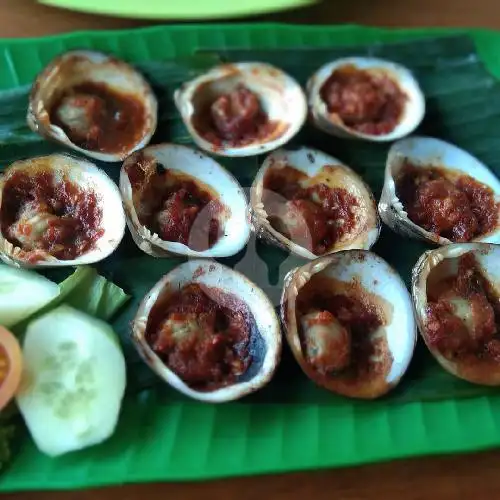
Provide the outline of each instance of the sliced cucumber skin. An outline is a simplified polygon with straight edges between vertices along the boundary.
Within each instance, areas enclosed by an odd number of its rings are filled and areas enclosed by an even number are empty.
[[[66,305],[62,305],[28,324],[23,346],[25,373],[21,389],[17,397],[17,403],[32,437],[40,451],[51,456],[57,456],[100,443],[110,437],[116,428],[126,385],[126,374],[125,359],[111,327],[106,323]]]
[[[55,283],[40,275],[34,272],[16,268],[4,264],[0,264],[0,325],[10,328],[42,308],[58,296],[60,292],[59,286]]]

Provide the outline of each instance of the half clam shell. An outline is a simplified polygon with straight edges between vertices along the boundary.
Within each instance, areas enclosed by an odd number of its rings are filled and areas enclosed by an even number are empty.
[[[96,263],[106,258],[117,248],[123,237],[125,229],[125,216],[118,188],[105,172],[99,169],[89,161],[62,154],[55,154],[14,162],[0,178],[0,219],[2,223],[0,230],[0,258],[8,264],[25,267],[49,267],[72,266]],[[58,259],[48,251],[38,248],[32,239],[37,232],[41,236],[57,226],[66,222],[64,215],[58,216],[56,212],[64,212],[64,206],[52,207],[47,210],[34,206],[30,208],[33,197],[32,191],[19,191],[27,198],[22,204],[24,215],[16,215],[19,219],[7,227],[4,223],[6,211],[11,209],[7,204],[13,197],[8,195],[8,191],[16,190],[17,183],[11,187],[12,179],[21,177],[28,178],[36,175],[49,176],[51,186],[61,186],[61,199],[56,203],[64,205],[73,201],[75,187],[82,193],[91,193],[94,197],[99,220],[95,241],[92,245],[76,257],[68,259]],[[79,213],[78,205],[70,216],[77,219],[84,216],[93,205],[93,201]],[[24,243],[14,238],[5,231],[16,227],[16,232]]]
[[[165,143],[148,147],[130,156],[123,164],[120,175],[120,187],[127,216],[127,223],[135,242],[144,252],[156,257],[181,256],[218,258],[234,255],[244,248],[250,237],[250,225],[248,219],[248,207],[246,195],[237,180],[215,160],[192,148],[174,144]],[[203,250],[196,250],[185,244],[174,241],[163,240],[154,229],[143,224],[140,219],[141,206],[147,205],[152,200],[148,194],[143,195],[139,190],[134,189],[128,173],[131,168],[140,169],[143,173],[170,170],[188,177],[211,191],[217,198],[223,208],[221,219],[223,231],[213,246]],[[194,222],[202,229],[206,224],[202,211]]]
[[[143,76],[131,66],[124,62],[106,54],[87,50],[75,50],[63,54],[52,60],[37,77],[31,91],[27,116],[27,122],[31,129],[45,137],[97,160],[112,162],[123,160],[130,154],[148,144],[156,128],[157,122],[157,100],[150,86]],[[135,127],[140,127],[140,130],[134,130],[133,138],[119,149],[87,149],[73,142],[63,128],[57,124],[54,118],[53,108],[64,94],[73,95],[74,90],[83,85],[100,86],[118,95],[133,99],[137,111],[141,107],[141,119]],[[89,127],[92,123],[87,122],[95,111],[96,101],[87,101],[88,108],[81,102],[77,104],[69,100],[64,112],[65,121],[79,127]],[[92,89],[85,98],[93,97]],[[127,129],[132,128],[131,124],[127,122]]]
[[[174,96],[176,105],[189,132],[196,144],[205,151],[222,156],[235,157],[251,156],[266,153],[283,145],[299,132],[307,117],[307,105],[305,96],[299,84],[291,77],[279,69],[271,65],[257,62],[246,62],[218,66],[186,83],[176,91]],[[212,117],[214,102],[222,96],[229,96],[242,87],[254,94],[266,118],[264,126],[247,139],[235,141],[223,139],[211,140],[204,131],[207,126],[209,131],[213,131]],[[234,108],[242,117],[248,110],[244,101],[243,96]],[[236,119],[234,114],[229,117],[229,121]]]
[[[303,182],[305,188],[323,183],[330,188],[342,188],[357,201],[357,205],[351,207],[354,224],[342,237],[325,250],[325,254],[347,249],[369,249],[377,241],[380,231],[380,222],[377,211],[375,199],[369,188],[358,174],[339,160],[317,150],[303,147],[296,150],[289,150],[281,149],[272,153],[266,158],[253,183],[251,190],[251,218],[253,227],[259,237],[270,242],[303,258],[313,259],[319,256],[313,253],[312,236],[300,239],[300,245],[297,241],[293,241],[273,227],[270,221],[270,209],[265,202],[265,195],[275,198],[274,193],[266,188],[266,178],[270,172],[279,171],[286,167],[291,167],[308,176]],[[280,197],[277,202],[281,201],[280,206],[286,204],[286,199]],[[343,225],[344,221],[332,221]]]
[[[132,323],[132,338],[138,351],[147,364],[168,384],[180,392],[190,397],[204,402],[219,403],[239,399],[261,388],[270,381],[280,360],[282,343],[279,321],[272,304],[263,292],[246,277],[230,268],[213,261],[194,259],[180,265],[167,274],[151,289],[142,302]],[[218,300],[217,290],[235,297],[246,304],[255,322],[256,328],[252,329],[250,344],[251,363],[246,372],[239,376],[236,382],[210,390],[201,390],[192,388],[163,362],[151,347],[146,338],[146,332],[153,309],[160,300],[168,299],[170,293],[181,289],[188,284],[196,284],[204,287],[212,300]]]
[[[281,302],[281,317],[287,339],[295,358],[306,375],[318,385],[338,394],[354,398],[373,399],[381,396],[397,385],[409,366],[416,342],[417,335],[411,297],[399,275],[382,259],[373,253],[363,250],[349,250],[321,257],[290,272],[286,279]]]
[[[498,308],[500,293],[500,246],[486,243],[464,243],[447,245],[425,252],[416,263],[412,273],[412,293],[420,333],[431,353],[443,368],[452,374],[475,384],[496,386],[500,385],[500,339],[495,331],[498,327]],[[462,285],[455,281],[460,272],[462,277]],[[441,331],[436,333],[436,327],[440,327]],[[460,266],[465,266],[463,271],[459,271]],[[467,285],[468,275],[471,281]],[[487,297],[487,304],[483,297]]]
[[[366,140],[375,142],[392,141],[412,133],[422,120],[425,113],[425,99],[418,83],[412,73],[406,68],[398,64],[381,59],[366,57],[350,57],[336,60],[321,67],[309,80],[307,86],[308,103],[313,122],[318,128],[329,134],[340,137]],[[388,80],[401,94],[402,101],[400,114],[396,119],[395,126],[387,132],[374,134],[361,131],[352,126],[348,126],[338,113],[329,111],[328,106],[322,96],[322,91],[325,85],[335,72],[347,69],[363,72],[373,78],[374,82],[383,79]],[[366,85],[358,90],[357,102],[353,103],[354,97],[351,91],[344,99],[350,113],[360,114],[355,119],[360,121],[361,111],[368,112],[370,107],[374,105],[375,97],[371,95],[371,102],[367,94],[374,89],[367,89]],[[388,93],[388,100],[393,95],[395,90],[391,89]],[[382,108],[381,115],[385,113]]]
[[[464,174],[492,190],[496,206],[497,218],[496,227],[492,231],[476,236],[470,241],[500,243],[500,182],[497,178],[484,164],[467,152],[450,143],[432,137],[414,136],[397,142],[390,148],[386,163],[384,185],[379,204],[379,213],[383,222],[396,232],[408,237],[423,240],[434,244],[443,245],[450,244],[451,240],[427,230],[410,220],[406,208],[398,196],[398,181],[407,162],[416,168],[437,167],[453,175]]]

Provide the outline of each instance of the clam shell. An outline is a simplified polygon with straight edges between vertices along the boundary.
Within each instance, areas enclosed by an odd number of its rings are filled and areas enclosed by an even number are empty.
[[[422,91],[416,79],[408,69],[398,64],[378,58],[360,57],[349,57],[336,60],[320,67],[309,80],[307,84],[307,91],[308,103],[313,123],[320,129],[329,134],[343,138],[359,139],[376,142],[392,141],[410,134],[416,129],[423,119],[425,112],[425,99]],[[342,121],[339,116],[329,113],[327,107],[320,94],[321,89],[328,79],[336,69],[348,65],[352,65],[362,70],[383,71],[395,80],[406,95],[407,99],[402,116],[397,126],[389,134],[374,135],[362,133],[346,126]]]
[[[92,158],[107,162],[121,161],[133,152],[147,145],[155,131],[157,124],[157,100],[150,86],[141,74],[128,64],[103,53],[86,50],[74,50],[59,56],[49,63],[37,77],[31,91],[27,116],[27,122],[30,128],[43,136]],[[127,150],[120,152],[103,152],[84,149],[71,142],[64,130],[51,122],[50,109],[54,102],[64,90],[86,82],[99,83],[104,83],[113,90],[136,96],[145,106],[146,118],[143,132],[140,139]]]
[[[281,318],[287,339],[296,360],[306,375],[317,384],[333,392],[353,398],[372,399],[382,396],[397,385],[409,366],[415,348],[417,333],[411,297],[404,283],[396,272],[382,259],[375,254],[364,250],[349,250],[321,257],[291,271],[286,279],[281,301]],[[348,284],[358,283],[366,291],[382,299],[388,307],[389,324],[384,328],[385,338],[392,357],[392,363],[385,373],[373,378],[367,384],[352,384],[335,375],[321,376],[306,361],[299,335],[299,330],[296,307],[296,302],[301,290],[313,276],[318,274]]]
[[[396,180],[405,160],[409,160],[416,167],[434,166],[461,172],[488,186],[493,190],[496,202],[500,203],[500,182],[497,178],[484,164],[467,152],[450,143],[435,138],[419,136],[414,136],[397,142],[391,147],[386,161],[384,185],[379,204],[379,211],[382,221],[394,231],[404,236],[440,245],[446,245],[452,242],[448,239],[434,234],[413,223],[408,217],[403,205],[397,196],[396,189]],[[493,232],[476,237],[471,241],[496,243],[500,243],[500,214],[499,212],[498,225]]]
[[[487,243],[465,243],[463,244],[450,244],[424,253],[419,259],[412,271],[412,294],[415,307],[417,321],[420,333],[430,352],[444,369],[456,376],[475,384],[496,386],[500,386],[500,363],[496,363],[478,360],[478,363],[471,368],[462,362],[450,360],[445,357],[429,343],[426,332],[427,304],[428,306],[427,291],[428,287],[432,286],[431,281],[455,275],[457,267],[457,258],[469,252],[473,253],[483,272],[496,291],[500,295],[500,246]]]
[[[273,66],[267,64],[255,62],[246,62],[217,66],[204,74],[184,84],[175,92],[174,96],[176,105],[189,132],[196,144],[202,149],[213,154],[231,157],[242,157],[263,154],[279,147],[286,143],[299,132],[307,117],[307,105],[305,96],[299,84],[290,76]],[[235,89],[241,83],[258,96],[262,107],[267,114],[269,119],[280,123],[276,130],[265,139],[256,140],[249,144],[238,146],[231,146],[226,144],[216,145],[208,141],[198,133],[193,121],[202,103],[207,100],[204,96],[216,96],[228,93]]]
[[[248,207],[246,195],[237,180],[215,160],[194,149],[184,146],[167,143],[148,147],[132,155],[124,162],[120,174],[120,189],[122,194],[128,225],[134,240],[141,250],[155,257],[183,256],[198,257],[227,257],[236,254],[244,248],[250,237],[250,225],[248,219]],[[181,243],[162,240],[158,235],[140,223],[133,201],[131,184],[126,170],[128,165],[135,163],[139,158],[144,156],[155,160],[166,168],[172,169],[191,176],[209,186],[218,196],[220,201],[225,207],[229,214],[224,224],[224,233],[212,247],[203,251],[196,251]]]
[[[0,213],[2,209],[2,197],[5,184],[14,173],[24,171],[31,172],[35,169],[42,169],[52,172],[56,175],[66,175],[73,182],[83,188],[93,190],[98,196],[98,201],[102,209],[102,217],[101,226],[104,231],[103,235],[98,239],[93,249],[72,260],[59,260],[49,254],[38,251],[36,252],[41,258],[35,262],[30,262],[29,258],[32,252],[27,252],[12,244],[0,229],[0,257],[4,262],[17,267],[36,268],[70,266],[93,264],[106,258],[116,249],[124,236],[125,226],[125,216],[119,191],[115,183],[110,179],[106,173],[89,161],[63,154],[54,154],[15,162],[5,170],[4,174],[0,177]]]
[[[238,399],[258,390],[270,381],[280,361],[282,342],[279,321],[272,304],[262,290],[243,275],[223,265],[213,261],[195,259],[181,264],[166,275],[152,288],[143,300],[132,323],[132,339],[140,355],[156,374],[172,387],[187,396],[204,402],[219,403]],[[150,347],[145,338],[146,329],[149,315],[154,305],[162,293],[167,290],[180,288],[191,283],[196,283],[218,288],[239,298],[245,302],[255,319],[258,330],[262,338],[262,342],[256,342],[251,352],[259,368],[252,367],[253,363],[242,379],[234,384],[211,391],[201,392],[193,389],[184,383],[182,379],[169,369]]]
[[[315,149],[303,147],[296,150],[281,149],[269,154],[256,176],[251,189],[251,219],[253,228],[258,236],[272,244],[289,251],[298,256],[312,260],[318,256],[309,250],[291,241],[273,228],[269,222],[267,213],[263,204],[264,180],[267,173],[270,169],[283,167],[287,165],[303,172],[311,177],[315,176],[326,166],[335,166],[335,178],[330,177],[331,185],[344,188],[360,201],[363,214],[362,226],[352,237],[339,241],[326,254],[342,250],[355,249],[370,249],[378,239],[380,231],[380,222],[374,197],[369,188],[364,182],[361,177],[339,160]]]

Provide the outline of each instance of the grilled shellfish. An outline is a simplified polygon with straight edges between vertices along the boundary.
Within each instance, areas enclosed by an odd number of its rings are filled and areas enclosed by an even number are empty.
[[[145,361],[164,381],[183,394],[200,401],[218,403],[238,399],[259,389],[270,381],[279,362],[281,351],[281,335],[279,321],[272,304],[261,290],[240,273],[213,261],[193,259],[175,268],[161,279],[144,298],[132,323],[133,339],[138,351]]]
[[[380,59],[364,57],[351,57],[336,60],[321,67],[310,79],[307,85],[308,103],[313,122],[318,128],[329,134],[345,138],[352,138],[378,142],[395,140],[411,133],[421,122],[425,113],[425,99],[417,81],[409,70],[400,65]]]
[[[412,293],[420,332],[429,350],[444,369],[456,376],[476,384],[500,386],[500,269],[500,247],[494,244],[482,243],[449,244],[424,253],[414,267],[412,277]]]
[[[7,168],[0,180],[0,258],[8,264],[26,267],[48,267],[71,266],[95,263],[107,257],[116,249],[123,237],[125,228],[125,216],[118,187],[104,172],[88,161],[61,154],[55,154],[16,162]]]
[[[369,188],[357,174],[338,160],[320,151],[303,147],[297,150],[279,150],[272,153],[265,160],[255,179],[251,189],[251,218],[253,226],[258,236],[301,257],[312,259],[320,255],[348,249],[368,249],[377,241],[380,230],[380,223],[374,198]]]
[[[454,242],[467,242],[471,241],[496,243],[500,242],[500,181],[483,163],[465,151],[451,144],[435,138],[414,136],[397,142],[390,149],[386,164],[384,185],[379,204],[379,210],[382,220],[393,230],[403,235],[441,245],[445,245]]]
[[[148,147],[132,155],[124,162],[120,176],[120,188],[124,202],[128,226],[137,245],[145,252],[155,257],[180,256],[203,257],[227,257],[235,254],[244,248],[250,236],[250,227],[247,214],[248,210],[247,200],[242,188],[233,176],[213,159],[189,147],[172,144],[162,144]]]
[[[103,53],[86,50],[74,50],[57,57],[39,74],[34,83],[30,95],[27,122],[31,129],[45,137],[88,156],[103,161],[110,162],[122,160],[132,153],[148,144],[156,128],[157,122],[157,100],[150,86],[141,74],[126,63]]]
[[[262,154],[282,146],[298,133],[306,119],[307,111],[306,98],[300,86],[293,78],[271,65],[253,62],[248,62],[218,66],[204,74],[186,83],[174,93],[176,105],[189,132],[196,144],[206,151],[223,156],[238,157]]]
[[[318,385],[336,393],[353,398],[373,399],[381,396],[397,385],[408,367],[415,347],[417,334],[411,298],[402,280],[385,261],[373,253],[363,250],[349,250],[321,257],[290,272],[286,279],[281,302],[281,317],[287,339],[295,358],[306,375]]]

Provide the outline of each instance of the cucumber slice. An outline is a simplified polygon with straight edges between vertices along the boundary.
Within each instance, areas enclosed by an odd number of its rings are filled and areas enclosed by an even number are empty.
[[[59,286],[46,278],[34,272],[21,269],[14,268],[7,265],[0,264],[0,325],[10,328],[46,305],[59,295]]]
[[[124,357],[112,328],[103,322],[66,305],[62,305],[30,323],[27,328],[23,349],[25,375],[17,399],[18,405],[37,447],[45,454],[55,456],[87,447],[102,442],[113,434],[117,423],[126,384],[126,370]]]

